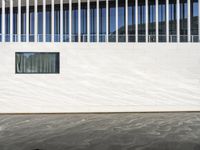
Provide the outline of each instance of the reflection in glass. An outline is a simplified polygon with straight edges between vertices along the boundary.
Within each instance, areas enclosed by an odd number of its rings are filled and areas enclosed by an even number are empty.
[[[26,7],[22,7],[21,10],[21,40],[22,42],[26,42]]]
[[[56,4],[54,7],[54,41],[56,42],[60,42],[60,4]]]
[[[148,12],[149,10],[148,14],[149,18],[148,16],[148,28],[149,26],[148,32],[149,36],[148,38],[149,42],[156,42],[156,9],[155,0],[149,0],[148,3]]]
[[[108,37],[109,42],[115,42],[116,40],[116,4],[115,0],[110,0],[109,3],[109,13],[108,11],[109,15],[108,13],[109,20],[108,18],[109,23],[108,21],[109,26],[108,33],[109,31],[108,35],[109,33],[109,39]]]
[[[46,7],[46,42],[51,42],[51,7],[52,6],[48,5]]]
[[[16,55],[16,73],[59,73],[59,53],[44,53],[34,52],[36,53],[28,52],[17,52]]]
[[[7,8],[5,10],[5,41],[8,42],[10,41],[10,10],[11,9]]]
[[[34,42],[34,8],[35,7],[31,6],[29,8],[29,42]]]
[[[69,42],[69,5],[68,4],[64,4],[63,7],[63,42]]]
[[[82,3],[81,6],[81,42],[87,42],[87,3]]]
[[[97,24],[95,23],[97,23],[96,19],[97,21],[96,12],[97,14],[96,7],[96,2],[91,2],[90,5],[90,41],[92,42],[96,42],[96,38]]]
[[[38,34],[38,40],[39,42],[43,42],[43,7],[42,6],[38,6],[38,31],[37,36]]]
[[[131,42],[135,42],[135,0],[128,0],[128,41]]]
[[[187,25],[188,13],[186,12],[188,12],[187,8],[188,10],[187,6],[188,8],[187,4],[187,0],[180,0],[180,42],[186,42],[188,41],[187,32]]]
[[[119,1],[118,8],[118,35],[119,33],[118,37],[118,41],[121,42],[125,42],[125,0],[119,0],[118,3]]]
[[[138,42],[145,42],[145,20],[146,16],[145,11],[145,0],[142,0],[138,1]]]
[[[78,42],[78,4],[77,3],[73,3],[72,6],[72,42]]]
[[[99,8],[99,41],[101,42],[105,42],[106,38],[105,39],[106,35],[106,1],[102,1],[101,3],[100,1]]]
[[[18,9],[19,8],[15,7],[13,9],[13,36],[11,37],[13,40],[13,42],[17,42],[18,40],[17,31],[18,25],[17,21],[18,17]]]
[[[192,34],[191,38],[192,42],[196,42],[200,41],[197,39],[199,39],[198,32],[198,10],[199,12],[198,5],[198,0],[191,0],[191,36]]]
[[[159,23],[159,42],[166,42],[166,0],[159,0],[158,15],[159,19],[158,17]]]
[[[170,42],[176,42],[177,40],[177,6],[176,1],[172,0],[169,0],[169,37],[168,37]]]

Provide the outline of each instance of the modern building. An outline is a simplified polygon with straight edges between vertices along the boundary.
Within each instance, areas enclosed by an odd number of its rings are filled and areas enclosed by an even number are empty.
[[[0,12],[0,113],[72,112],[123,112],[164,111],[200,111],[200,0],[1,0]]]

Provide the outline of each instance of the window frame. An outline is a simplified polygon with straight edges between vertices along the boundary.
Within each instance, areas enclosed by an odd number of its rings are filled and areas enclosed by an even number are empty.
[[[15,52],[15,74],[60,74],[60,52],[22,52],[18,51],[20,52]],[[54,62],[58,61],[56,65],[58,66],[58,71],[52,72],[18,72],[17,69],[17,54],[29,54],[27,53],[31,53],[44,54],[56,54],[58,56],[58,60],[57,60]]]

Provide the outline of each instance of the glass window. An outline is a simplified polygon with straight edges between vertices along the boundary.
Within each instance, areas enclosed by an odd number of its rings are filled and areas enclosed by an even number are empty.
[[[43,7],[42,6],[38,6],[38,41],[41,42],[43,41]]]
[[[149,42],[156,42],[156,9],[155,0],[149,0],[148,5],[148,12],[149,10],[148,15],[149,13],[148,17],[149,15],[148,20],[148,28],[149,26],[148,32],[149,36],[148,38]]]
[[[96,2],[91,2],[90,5],[90,41],[92,42],[96,42],[96,36],[97,26],[97,22],[96,19],[97,21],[96,12],[97,14],[96,7]]]
[[[199,37],[198,34],[198,10],[199,12],[198,5],[198,0],[191,0],[191,36],[192,34],[191,39],[193,42],[198,42]]]
[[[59,42],[60,40],[60,4],[56,4],[54,7],[54,40],[55,42]]]
[[[46,8],[46,40],[47,42],[51,42],[51,5],[47,5]]]
[[[64,4],[63,9],[63,42],[69,42],[69,5],[68,4]]]
[[[145,19],[146,21],[145,17],[146,19],[145,10],[145,0],[141,0],[139,1],[138,2],[138,42],[145,42],[145,36],[146,38],[145,33]]]
[[[59,53],[55,53],[39,52],[16,52],[15,57],[16,57],[15,61],[15,65],[16,73],[20,74],[27,73],[59,73]]]
[[[188,41],[187,32],[187,25],[188,13],[187,6],[188,8],[187,4],[187,0],[180,0],[180,42],[186,42]]]
[[[159,19],[158,17],[159,23],[159,42],[166,42],[166,0],[159,0],[158,15]]]
[[[87,3],[82,3],[81,6],[81,42],[87,42]]]
[[[18,40],[17,32],[18,28],[17,30],[18,26],[17,20],[18,18],[18,9],[19,8],[15,7],[13,9],[13,37],[12,38],[14,42],[17,42]]]
[[[10,41],[10,10],[11,9],[7,8],[5,10],[5,41],[8,42]]]
[[[77,3],[73,3],[72,6],[72,42],[78,42],[78,4]]]
[[[101,3],[100,1],[99,12],[99,41],[101,42],[105,42],[106,38],[106,1],[102,1]]]
[[[121,42],[125,42],[125,35],[126,37],[125,32],[125,0],[119,0],[118,3],[119,1],[118,8],[118,35],[119,33],[118,37],[118,41]]]
[[[108,18],[109,23],[108,23],[109,25],[109,30],[108,28],[109,32],[108,30],[109,34],[109,42],[115,42],[116,40],[116,4],[115,0],[110,0],[109,3],[109,7],[108,5],[109,9],[109,13],[108,11],[109,15],[108,13],[109,19]]]
[[[22,42],[26,42],[26,7],[22,7],[21,10],[21,40]]]
[[[135,0],[128,0],[128,41],[131,42],[135,42],[135,26],[136,28],[135,23]]]
[[[29,8],[29,40],[30,42],[34,42],[34,8],[35,7],[31,6]]]
[[[172,42],[176,42],[177,40],[177,8],[176,1],[172,0],[169,0],[169,41]]]

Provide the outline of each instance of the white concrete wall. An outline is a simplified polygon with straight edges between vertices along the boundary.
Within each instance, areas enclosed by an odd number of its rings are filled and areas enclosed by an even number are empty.
[[[0,113],[42,113],[51,112],[55,113],[60,112],[111,112],[166,111],[200,111],[200,44],[189,43],[177,44],[162,44],[157,43],[145,44],[146,43],[139,44],[123,43],[119,44],[113,43],[106,44],[78,43],[36,43],[0,43]],[[20,51],[25,52],[31,52],[35,51],[42,52],[60,52],[60,74],[15,74],[15,53]]]

